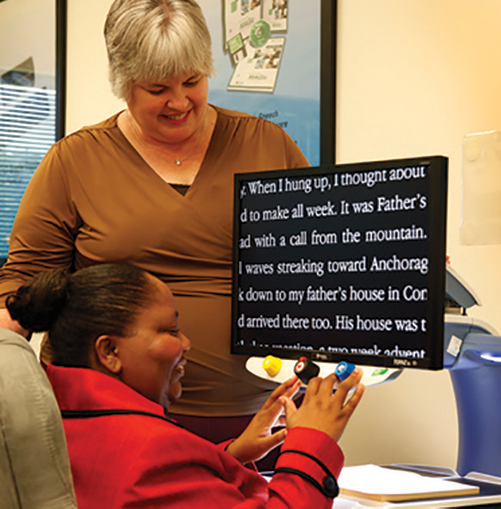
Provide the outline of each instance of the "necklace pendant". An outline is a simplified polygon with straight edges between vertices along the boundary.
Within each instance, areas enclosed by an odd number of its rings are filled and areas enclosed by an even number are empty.
[[[181,161],[177,159],[176,160],[176,165],[180,166],[181,165]]]

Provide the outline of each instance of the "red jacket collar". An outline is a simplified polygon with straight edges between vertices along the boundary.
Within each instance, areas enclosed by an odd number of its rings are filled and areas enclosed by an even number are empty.
[[[107,375],[88,368],[74,368],[62,367],[49,364],[46,371],[61,410],[95,410],[124,409],[152,412],[161,416],[166,416],[162,406],[148,399],[125,384]]]

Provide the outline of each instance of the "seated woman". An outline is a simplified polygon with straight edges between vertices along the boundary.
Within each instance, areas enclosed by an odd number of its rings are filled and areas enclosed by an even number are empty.
[[[181,380],[186,362],[184,355],[191,344],[179,329],[173,296],[166,285],[146,272],[132,266],[108,264],[88,267],[70,275],[61,269],[40,273],[21,287],[6,303],[11,315],[30,331],[47,331],[56,357],[47,372],[62,411],[77,499],[80,509],[139,507],[203,508],[263,507],[330,508],[338,490],[336,480],[343,463],[343,456],[337,442],[362,395],[361,370],[357,369],[334,393],[335,375],[310,380],[300,409],[296,408],[291,398],[298,388],[299,382],[293,378],[277,388],[240,437],[218,446],[185,430],[167,417],[169,404],[181,395]],[[274,477],[269,483],[248,464],[283,442]],[[274,433],[270,432],[284,410],[287,428]],[[346,402],[348,393],[354,388],[353,396]]]

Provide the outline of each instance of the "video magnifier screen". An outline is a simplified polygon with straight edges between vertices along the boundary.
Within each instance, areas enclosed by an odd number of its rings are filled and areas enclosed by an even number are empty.
[[[439,156],[280,171],[239,174],[235,176],[234,254],[232,310],[232,353],[261,356],[271,354],[284,358],[298,358],[305,354],[314,360],[335,361],[344,360],[365,365],[435,369],[442,368],[447,172],[447,159]]]

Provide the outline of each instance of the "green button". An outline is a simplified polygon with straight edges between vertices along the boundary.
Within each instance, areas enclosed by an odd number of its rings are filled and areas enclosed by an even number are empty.
[[[374,370],[371,376],[377,376],[385,374],[387,371],[388,373],[388,368],[379,368]]]

